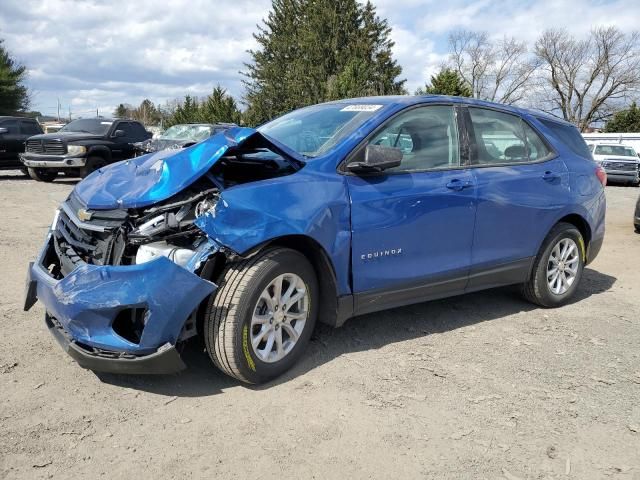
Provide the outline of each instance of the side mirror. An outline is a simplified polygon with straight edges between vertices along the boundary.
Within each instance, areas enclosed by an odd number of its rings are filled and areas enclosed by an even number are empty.
[[[116,130],[113,135],[115,137],[119,137],[117,138],[123,137],[125,136],[125,132],[122,130]]]
[[[8,133],[8,129],[3,127],[0,127],[0,135]]]
[[[347,165],[348,170],[355,173],[380,172],[386,169],[399,166],[403,157],[401,149],[377,145],[368,145],[365,150],[364,161],[360,162],[352,162]]]

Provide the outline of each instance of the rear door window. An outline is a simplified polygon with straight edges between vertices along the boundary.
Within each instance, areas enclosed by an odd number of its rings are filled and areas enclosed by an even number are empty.
[[[471,107],[469,110],[474,134],[475,146],[475,154],[472,159],[472,163],[479,165],[492,165],[537,162],[549,157],[552,152],[538,134],[525,122],[519,116],[482,108]]]
[[[125,134],[124,138],[123,136],[124,141],[132,141],[136,138],[135,131],[133,126],[134,124],[130,122],[120,122],[117,127],[116,129],[118,130],[122,130]]]
[[[146,139],[147,137],[147,132],[144,127],[140,124],[135,122],[130,123],[131,127],[132,137],[133,141],[142,141]]]
[[[20,129],[22,134],[27,135],[36,135],[42,133],[41,129],[37,123],[32,121],[21,121],[20,124]]]

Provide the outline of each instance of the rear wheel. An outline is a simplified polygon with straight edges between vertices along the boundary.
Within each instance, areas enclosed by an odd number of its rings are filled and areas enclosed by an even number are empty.
[[[295,364],[303,353],[311,335],[316,321],[319,289],[313,267],[303,255],[291,249],[278,248],[265,251],[245,261],[231,264],[224,272],[215,296],[210,299],[204,318],[204,336],[206,348],[215,365],[225,373],[239,380],[249,383],[262,383],[281,375]]]
[[[33,168],[29,167],[28,170],[28,175],[33,179],[37,181],[46,182],[51,182],[57,177],[58,173],[57,171],[44,169]]]
[[[79,168],[79,174],[81,178],[85,178],[96,170],[107,165],[107,163],[102,157],[92,156],[87,159],[84,167]]]
[[[523,287],[523,294],[527,300],[544,307],[557,307],[567,302],[574,294],[578,287],[583,271],[586,255],[584,239],[579,231],[575,226],[565,223],[559,223],[551,231],[546,238],[535,260],[530,279]]]

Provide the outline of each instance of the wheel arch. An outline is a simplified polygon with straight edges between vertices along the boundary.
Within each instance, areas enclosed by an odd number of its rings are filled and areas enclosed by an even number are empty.
[[[590,249],[592,237],[592,232],[590,224],[581,214],[573,212],[573,213],[566,214],[560,218],[554,223],[551,225],[540,241],[536,252],[539,252],[546,238],[556,225],[561,223],[565,223],[575,226],[581,234],[584,241],[583,249],[583,254],[585,258],[585,264],[589,263],[589,258],[591,258]]]
[[[103,145],[96,145],[88,148],[87,153],[87,157],[97,156],[103,159],[107,162],[111,162],[112,157],[111,150],[107,147]]]
[[[554,226],[560,223],[568,223],[574,225],[580,232],[585,242],[585,247],[589,248],[588,247],[591,241],[592,237],[591,227],[587,221],[584,217],[576,213],[566,215],[558,220]]]
[[[292,249],[304,255],[312,265],[317,276],[320,290],[319,309],[318,321],[336,327],[341,326],[353,313],[353,301],[351,295],[339,297],[338,291],[336,271],[329,255],[321,244],[309,236],[298,234],[292,234],[274,238],[264,242],[237,256],[247,258],[258,254],[266,249],[279,247]],[[204,266],[200,274],[203,278],[207,278],[215,283],[229,261],[233,261],[235,254],[229,251],[223,250],[212,256]]]

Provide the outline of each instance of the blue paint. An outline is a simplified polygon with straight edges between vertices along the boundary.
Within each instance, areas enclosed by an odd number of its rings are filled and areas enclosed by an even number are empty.
[[[372,116],[325,153],[310,159],[260,132],[249,128],[234,128],[181,151],[163,151],[103,168],[78,184],[74,192],[91,209],[140,208],[168,199],[205,175],[226,152],[256,137],[302,167],[289,175],[227,187],[222,191],[215,207],[197,219],[196,224],[207,236],[185,269],[164,258],[140,265],[114,267],[87,265],[78,268],[61,281],[54,281],[42,267],[41,257],[29,274],[37,283],[38,298],[77,340],[92,346],[133,353],[150,353],[166,342],[174,345],[188,315],[217,287],[194,274],[208,257],[223,248],[241,255],[283,236],[303,236],[313,240],[326,254],[336,275],[338,296],[378,291],[453,275],[464,278],[471,272],[534,256],[550,228],[565,215],[580,215],[589,227],[592,241],[600,241],[604,234],[605,197],[595,174],[595,163],[577,156],[536,119],[546,115],[469,99],[430,96],[418,97],[401,96],[345,100],[341,103],[382,105]],[[402,110],[435,102],[492,107],[523,117],[539,131],[558,154],[542,163],[480,168],[467,164],[457,169],[366,177],[341,173],[337,168],[358,145],[388,119]],[[140,345],[131,344],[114,333],[110,325],[120,308],[145,304],[152,312]],[[542,178],[548,170],[557,173],[557,180],[548,181]],[[396,250],[393,255],[368,258],[369,254]],[[450,188],[452,183],[461,182],[468,187],[460,190]]]
[[[54,280],[42,266],[43,251],[29,272],[29,280],[37,281],[37,298],[45,305],[48,312],[55,317],[75,340],[93,347],[136,354],[152,353],[165,343],[175,344],[187,317],[205,297],[215,291],[216,286],[163,257],[141,265],[123,266],[100,266],[85,264],[77,268],[62,280]],[[115,333],[111,326],[118,313],[124,308],[148,308],[149,316],[139,344],[131,343]],[[49,234],[46,243],[47,247],[51,238]]]

